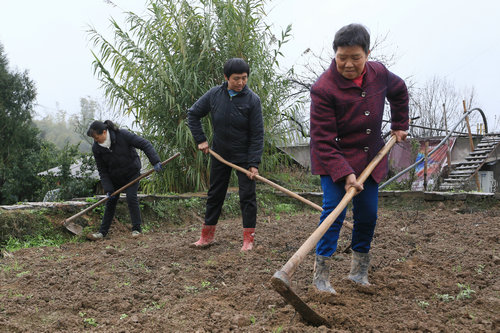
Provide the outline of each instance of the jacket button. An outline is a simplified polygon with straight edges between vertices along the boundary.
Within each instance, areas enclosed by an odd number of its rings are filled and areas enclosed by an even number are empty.
[[[369,116],[370,115],[370,111],[366,111],[364,112],[365,116]]]
[[[365,97],[366,96],[366,92],[364,90],[361,94],[361,97]]]
[[[365,147],[363,148],[364,152],[368,152],[369,151],[369,147]]]
[[[370,134],[371,133],[371,129],[366,129],[366,134]]]

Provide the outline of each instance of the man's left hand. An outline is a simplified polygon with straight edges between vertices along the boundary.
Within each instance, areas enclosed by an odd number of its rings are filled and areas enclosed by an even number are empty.
[[[406,140],[407,134],[407,132],[402,130],[391,130],[391,135],[395,135],[396,136],[397,142],[401,142]]]
[[[250,167],[249,170],[251,174],[249,175],[248,176],[249,179],[254,180],[255,180],[255,176],[259,175],[258,169],[255,167]]]

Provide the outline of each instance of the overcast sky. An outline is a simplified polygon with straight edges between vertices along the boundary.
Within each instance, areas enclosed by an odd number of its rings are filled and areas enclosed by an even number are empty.
[[[268,2],[269,15],[267,20],[277,32],[291,23],[293,38],[285,47],[283,64],[292,65],[302,60],[300,54],[309,47],[316,52],[329,51],[335,32],[344,25],[355,22],[364,24],[370,29],[372,37],[388,35],[386,45],[399,57],[391,70],[403,78],[413,76],[417,84],[421,84],[435,76],[449,80],[458,88],[476,88],[476,106],[485,110],[491,131],[496,118],[500,118],[500,96],[496,82],[500,73],[495,60],[500,53],[500,1],[486,0],[467,1],[463,0],[374,0],[357,1],[308,0],[277,0]],[[119,7],[114,7],[102,0],[71,1],[67,0],[0,0],[0,38],[12,69],[29,71],[30,78],[35,81],[38,93],[36,110],[41,115],[56,111],[56,105],[71,114],[80,112],[80,98],[89,96],[95,99],[102,99],[99,83],[93,75],[91,49],[86,31],[90,24],[107,36],[112,32],[109,22],[111,16],[121,23],[125,17],[123,10],[141,14],[145,12],[146,0],[112,0]]]

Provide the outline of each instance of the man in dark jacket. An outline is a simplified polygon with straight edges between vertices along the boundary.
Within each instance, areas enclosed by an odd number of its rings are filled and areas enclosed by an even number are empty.
[[[363,285],[368,285],[369,251],[375,228],[377,218],[378,196],[378,183],[386,176],[388,169],[387,156],[382,160],[364,184],[357,183],[356,178],[384,145],[381,133],[381,128],[385,99],[389,101],[391,112],[391,129],[398,142],[405,140],[409,123],[408,114],[408,95],[407,88],[403,80],[389,71],[381,63],[368,61],[370,37],[364,26],[357,24],[351,24],[342,28],[336,33],[333,45],[335,57],[331,65],[311,87],[310,131],[311,167],[313,174],[320,175],[323,192],[323,211],[320,219],[320,223],[332,212],[350,187],[354,187],[360,192],[353,200],[353,210],[354,226],[352,236],[352,246],[353,254],[349,279]],[[317,244],[313,283],[318,290],[335,293],[329,282],[329,259],[336,250],[339,233],[347,210],[344,210]]]
[[[210,113],[213,129],[213,136],[212,149],[225,159],[250,171],[252,175],[248,177],[241,172],[237,172],[238,177],[240,204],[243,221],[243,243],[242,252],[253,249],[257,210],[254,175],[257,175],[263,149],[263,123],[260,98],[246,85],[249,74],[249,65],[241,58],[231,58],[224,64],[224,76],[226,81],[221,85],[211,89],[198,100],[194,104],[188,111],[188,124],[199,150],[206,154],[209,152],[209,145],[203,131],[200,119]],[[199,248],[206,247],[213,243],[215,230],[223,205],[232,171],[230,167],[213,158],[211,158],[210,185],[206,207],[205,221],[203,225],[200,239],[191,246]]]
[[[119,196],[110,196],[112,193],[140,176],[141,162],[138,154],[136,148],[141,149],[146,155],[156,171],[159,172],[162,168],[159,156],[152,145],[149,141],[135,134],[123,129],[118,129],[111,121],[107,120],[105,122],[95,121],[90,125],[87,135],[94,139],[92,150],[100,177],[102,186],[109,199],[106,203],[106,209],[101,224],[99,232],[88,235],[87,238],[91,240],[96,240],[101,239],[107,235],[113,219]],[[137,182],[125,190],[129,210],[132,223],[132,236],[135,237],[141,235],[141,217],[137,193],[140,182]]]

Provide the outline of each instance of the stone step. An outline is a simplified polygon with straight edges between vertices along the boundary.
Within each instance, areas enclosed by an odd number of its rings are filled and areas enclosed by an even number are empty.
[[[469,155],[488,155],[490,154],[492,150],[490,149],[482,149],[478,150],[475,150],[469,153]]]
[[[459,170],[455,170],[451,172],[450,171],[450,175],[458,175],[473,174],[474,172],[474,170],[470,169],[472,170],[463,170],[465,171]]]

